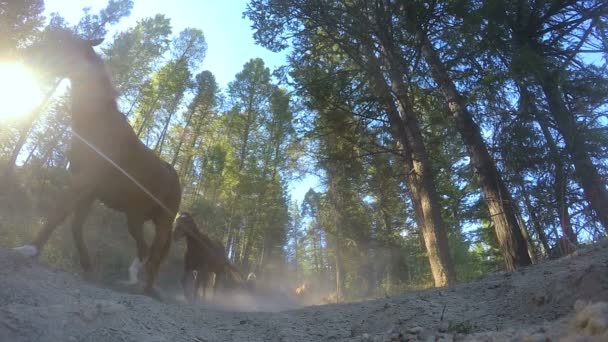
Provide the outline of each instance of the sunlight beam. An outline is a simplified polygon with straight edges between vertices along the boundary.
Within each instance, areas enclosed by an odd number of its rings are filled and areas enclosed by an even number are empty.
[[[35,77],[21,64],[0,64],[0,121],[11,120],[17,120],[25,116],[33,110],[42,100],[42,94]]]

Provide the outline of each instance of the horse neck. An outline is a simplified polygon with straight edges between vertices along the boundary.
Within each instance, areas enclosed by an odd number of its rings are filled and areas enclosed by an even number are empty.
[[[193,234],[189,232],[189,233],[185,235],[186,239],[186,246],[188,251],[195,251],[199,249],[200,243],[199,243],[197,238],[192,235]]]
[[[189,248],[198,249],[206,247],[206,242],[201,232],[196,229],[187,232],[186,235],[187,247]]]
[[[72,119],[75,123],[81,116],[84,122],[90,123],[97,118],[102,118],[105,120],[112,120],[112,118],[119,118],[125,120],[118,110],[116,99],[117,94],[112,85],[109,77],[102,63],[90,63],[87,70],[70,76],[72,100]]]

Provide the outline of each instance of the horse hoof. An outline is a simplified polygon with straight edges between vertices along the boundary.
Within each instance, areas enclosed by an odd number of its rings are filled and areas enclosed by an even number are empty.
[[[163,299],[161,294],[159,290],[155,288],[151,288],[153,289],[145,289],[144,292],[145,295],[154,299],[160,302],[163,302]]]
[[[32,258],[32,257],[36,257],[39,253],[38,249],[36,246],[30,245],[23,245],[25,246],[17,247],[13,248],[13,250],[25,257]]]

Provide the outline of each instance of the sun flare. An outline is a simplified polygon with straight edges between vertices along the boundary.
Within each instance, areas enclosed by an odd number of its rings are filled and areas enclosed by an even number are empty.
[[[0,120],[12,119],[16,119],[27,114],[39,104],[42,99],[42,95],[35,77],[21,64],[0,64]]]

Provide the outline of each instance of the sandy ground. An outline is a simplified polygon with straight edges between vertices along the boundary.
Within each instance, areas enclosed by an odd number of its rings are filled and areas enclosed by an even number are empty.
[[[247,312],[237,312],[231,307],[221,309],[207,305],[189,305],[178,303],[159,303],[147,297],[104,289],[84,282],[78,277],[22,257],[9,250],[0,250],[0,341],[211,341],[515,341],[608,341],[608,305],[601,302],[608,302],[608,243],[604,242],[579,250],[573,255],[510,273],[493,274],[478,281],[447,288],[420,291],[378,300],[336,305],[324,305],[293,309],[293,304],[283,300],[244,298],[238,301]],[[277,309],[288,309],[283,311],[269,312]]]

